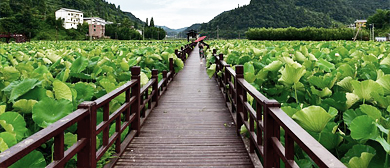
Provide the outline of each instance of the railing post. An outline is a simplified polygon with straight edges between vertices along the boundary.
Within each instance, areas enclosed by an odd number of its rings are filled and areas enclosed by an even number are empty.
[[[140,72],[141,70],[139,66],[135,66],[131,68],[131,75],[132,73],[131,79],[135,79],[136,80],[136,84],[131,88],[131,95],[136,97],[136,99],[133,105],[131,105],[131,112],[134,113],[135,113],[135,118],[132,124],[131,125],[131,129],[133,130],[137,130],[136,136],[138,136],[140,132],[140,102],[141,97],[140,92],[141,87],[140,84]]]
[[[169,58],[169,69],[171,72],[171,79],[173,79],[175,73],[173,61],[173,58]]]
[[[163,77],[163,79],[165,79],[163,84],[164,90],[167,86],[168,81],[167,76],[167,72],[165,69],[162,73]]]
[[[225,72],[224,79],[223,79],[226,86],[222,86],[224,87],[225,98],[225,102],[229,102],[229,93],[231,93],[230,90],[232,88],[227,88],[228,85],[229,87],[229,82],[231,80],[227,78],[230,78],[230,75],[228,70],[226,69],[231,66],[229,65],[225,65]]]
[[[88,109],[88,111],[89,115],[77,123],[77,135],[78,133],[77,139],[80,140],[84,138],[86,139],[87,143],[86,147],[85,147],[78,153],[77,158],[77,167],[81,167],[92,168],[96,167],[96,115],[97,111],[95,102],[83,102],[77,107],[80,109]]]
[[[234,68],[236,68],[236,77],[234,82],[235,86],[236,93],[235,100],[237,108],[236,114],[237,124],[237,133],[238,137],[240,135],[240,131],[241,127],[243,124],[243,118],[242,118],[240,113],[244,112],[243,111],[243,103],[240,99],[240,95],[241,97],[243,94],[243,90],[241,85],[238,80],[244,78],[244,73],[243,75],[244,70],[242,65],[238,65]]]
[[[186,48],[181,47],[181,52],[180,57],[184,63],[185,60],[185,54],[187,51],[186,50],[187,46]]]
[[[175,49],[175,54],[179,59],[180,57],[178,50],[179,49]]]
[[[154,102],[157,104],[155,105],[157,108],[158,104],[158,98],[160,93],[158,87],[158,82],[159,84],[158,77],[158,70],[154,69],[152,71],[152,79],[155,79],[156,80],[152,87],[152,90],[155,92],[153,96],[152,97],[152,102]]]
[[[222,62],[224,59],[223,58],[223,54],[221,54],[223,53],[219,54],[219,61],[217,62],[218,70],[221,71],[223,70]],[[218,81],[220,83],[218,83],[220,87],[224,87],[221,85],[223,85],[222,80],[222,78],[217,75]]]
[[[264,163],[264,167],[280,167],[280,158],[277,154],[272,144],[272,137],[277,137],[275,138],[280,139],[280,127],[271,115],[270,113],[271,113],[269,108],[272,107],[281,107],[281,105],[275,100],[269,100],[265,102],[263,103],[265,103],[263,113],[264,111]]]

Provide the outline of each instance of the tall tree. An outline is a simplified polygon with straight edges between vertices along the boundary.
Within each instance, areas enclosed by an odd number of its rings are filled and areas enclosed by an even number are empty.
[[[148,20],[148,18],[146,18],[145,27],[149,27]]]
[[[150,27],[154,27],[155,25],[154,26],[154,21],[153,16],[150,21]]]

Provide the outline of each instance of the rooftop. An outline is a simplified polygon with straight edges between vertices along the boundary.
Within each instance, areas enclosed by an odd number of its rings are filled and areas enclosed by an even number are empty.
[[[62,10],[72,12],[83,13],[83,12],[78,10],[65,8],[60,8],[62,9],[56,10],[58,11]]]

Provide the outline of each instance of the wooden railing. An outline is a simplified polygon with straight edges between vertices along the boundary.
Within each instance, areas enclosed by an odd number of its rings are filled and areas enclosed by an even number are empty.
[[[249,153],[253,160],[262,160],[263,167],[280,167],[280,161],[284,162],[286,167],[299,167],[294,160],[294,144],[296,144],[320,167],[344,167],[346,166],[342,163],[317,141],[299,125],[293,120],[280,108],[282,106],[275,100],[270,100],[263,95],[254,87],[244,79],[244,70],[242,65],[236,65],[234,70],[223,59],[223,54],[216,55],[216,51],[214,48],[213,53],[216,59],[216,79],[224,95],[226,103],[234,119],[237,129],[237,134],[240,135],[241,126],[244,125],[249,132]],[[280,131],[282,128],[285,132],[285,145],[283,146],[280,140]],[[247,101],[247,94],[251,95],[254,99],[253,106]],[[223,74],[217,75],[219,71]],[[252,158],[259,156],[261,158]],[[259,155],[254,152],[257,151]]]
[[[158,70],[152,70],[152,78],[146,85],[141,88],[140,79],[141,68],[136,66],[131,68],[131,80],[113,91],[94,101],[84,102],[79,105],[77,110],[72,113],[31,136],[0,154],[0,167],[8,167],[45,143],[54,138],[54,145],[53,162],[46,167],[64,167],[69,160],[77,154],[77,167],[96,167],[97,162],[112,145],[115,144],[115,156],[120,156],[134,137],[139,135],[142,126],[152,109],[158,105],[158,101],[161,96],[166,90],[168,85],[175,75],[173,60],[171,57],[169,63],[169,71],[162,71],[163,78],[158,82]],[[64,132],[70,127],[77,123],[77,142],[65,151],[64,142]],[[125,94],[125,102],[121,107],[111,114],[109,103],[121,94]],[[97,109],[103,108],[103,122],[97,125]],[[96,151],[96,136],[102,132],[102,146]],[[116,122],[115,133],[109,138],[109,130],[112,122]],[[121,143],[121,133],[128,127],[131,129],[125,139]],[[114,158],[111,163],[115,163],[118,157]],[[183,51],[181,53],[190,52],[190,50]],[[151,89],[151,93],[149,95],[149,89]]]

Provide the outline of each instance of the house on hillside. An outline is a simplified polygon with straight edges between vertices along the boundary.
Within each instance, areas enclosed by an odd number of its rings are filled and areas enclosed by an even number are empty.
[[[88,18],[84,18],[84,21],[88,23],[89,27],[89,32],[88,36],[92,36],[94,38],[101,38],[105,37],[105,25],[109,24],[113,24],[113,22],[105,21],[104,19],[97,17],[86,17]]]
[[[358,28],[361,27],[366,27],[367,20],[356,20],[355,22],[355,26]]]
[[[55,12],[55,16],[57,20],[58,19],[60,18],[64,21],[63,26],[66,29],[70,29],[72,28],[77,29],[77,25],[80,24],[82,24],[84,22],[83,17],[83,12],[78,10],[73,9],[61,8]]]

